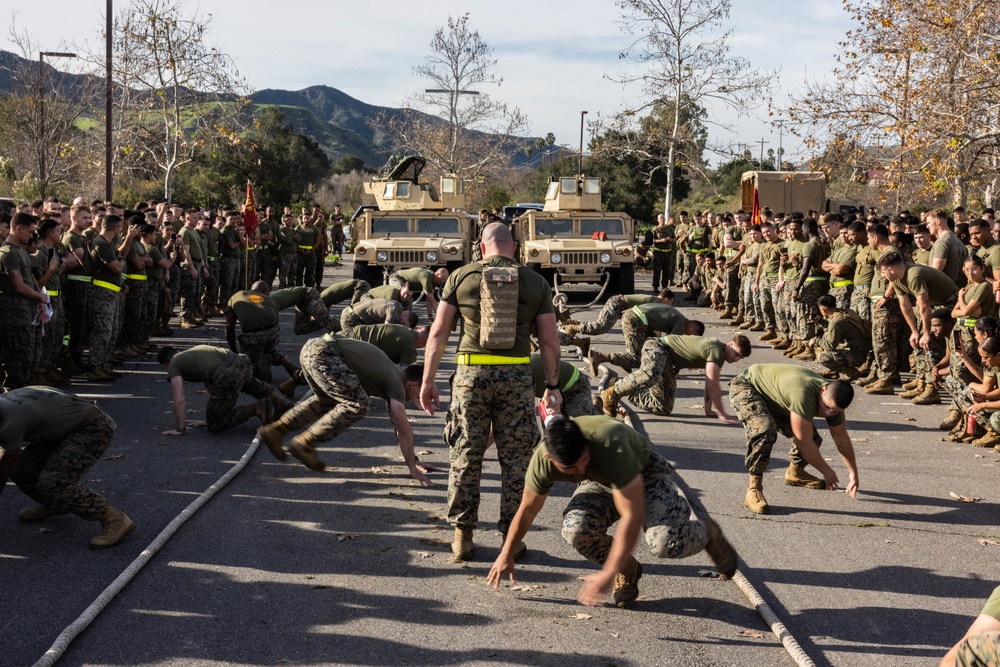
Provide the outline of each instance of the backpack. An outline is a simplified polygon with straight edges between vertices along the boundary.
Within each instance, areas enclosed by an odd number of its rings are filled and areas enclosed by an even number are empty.
[[[505,267],[483,266],[480,288],[480,318],[479,343],[484,349],[497,350],[507,350],[513,347],[516,336],[519,280],[517,267]]]

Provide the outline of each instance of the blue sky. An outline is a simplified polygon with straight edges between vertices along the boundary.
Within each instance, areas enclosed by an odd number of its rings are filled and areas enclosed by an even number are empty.
[[[329,85],[371,104],[394,106],[425,85],[411,70],[423,60],[436,27],[444,25],[449,15],[471,14],[471,25],[495,51],[497,75],[504,79],[501,87],[485,91],[519,108],[528,116],[532,136],[554,132],[558,144],[578,145],[580,110],[588,110],[588,120],[634,105],[643,97],[639,87],[624,88],[608,79],[628,66],[617,54],[632,41],[619,28],[620,11],[613,0],[569,0],[485,2],[481,0],[432,0],[422,3],[398,0],[371,2],[324,1],[205,0],[187,5],[215,16],[210,31],[220,49],[233,56],[241,73],[254,89],[279,88],[294,90],[317,84]],[[834,66],[837,46],[851,23],[837,0],[733,0],[730,44],[733,54],[749,59],[756,67],[779,70],[774,101],[781,105],[807,78],[824,78]],[[46,50],[58,49],[61,35],[69,41],[100,40],[104,2],[92,0],[15,0],[14,21],[19,30],[26,31]],[[778,132],[768,125],[766,100],[748,102],[746,117],[723,109],[710,109],[710,118],[735,129],[732,133],[710,126],[711,141],[752,143],[765,139],[768,148],[778,148]],[[785,133],[782,144],[791,157],[795,153],[796,143]],[[6,33],[0,39],[0,48],[13,49]]]

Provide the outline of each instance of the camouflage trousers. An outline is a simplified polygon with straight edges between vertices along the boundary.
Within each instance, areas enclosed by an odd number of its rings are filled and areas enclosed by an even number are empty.
[[[872,302],[870,298],[871,284],[855,285],[851,295],[850,310],[857,314],[870,325],[872,324]]]
[[[752,275],[743,280],[741,284],[741,297],[740,304],[742,309],[745,314],[745,318],[754,323],[766,324],[766,320],[763,309],[763,305],[760,293],[753,290],[754,277]]]
[[[327,252],[325,245],[322,247],[317,249],[315,255],[316,259],[314,273],[314,282],[313,286],[318,289],[322,288],[325,266],[325,259]]]
[[[32,442],[23,449],[10,474],[11,479],[21,491],[39,503],[45,505],[54,505],[86,520],[96,521],[102,518],[109,506],[108,501],[100,494],[78,483],[107,450],[117,425],[108,415],[100,411],[96,418],[78,426],[63,439],[50,442]]]
[[[692,252],[686,251],[678,258],[680,264],[679,268],[682,272],[682,282],[687,283],[691,278],[695,276],[697,268],[696,254]]]
[[[331,246],[333,254],[343,255],[343,250],[346,240],[343,228],[344,227],[335,225],[330,228]]]
[[[313,287],[315,286],[315,276],[317,256],[314,252],[305,253],[300,251],[297,255],[297,261],[295,275],[295,285]]]
[[[270,384],[272,378],[271,371],[271,366],[281,364],[285,357],[277,349],[281,335],[280,325],[276,325],[266,330],[239,334],[238,338],[239,348],[243,354],[250,360],[255,377]]]
[[[303,335],[320,330],[329,330],[330,321],[328,308],[323,301],[318,291],[314,288],[309,288],[304,302],[296,307],[296,311],[293,331],[295,335]]]
[[[119,346],[125,346],[144,342],[141,331],[144,312],[147,287],[147,281],[127,280],[127,292],[124,305],[124,312],[118,338]]]
[[[236,257],[221,257],[220,262],[220,304],[227,304],[234,293],[239,290],[242,277],[240,270],[240,258]]]
[[[767,468],[773,447],[779,432],[791,439],[792,434],[789,414],[772,412],[762,394],[744,376],[740,375],[733,378],[729,383],[731,405],[734,412],[743,424],[747,443],[745,463],[750,475],[763,475]],[[808,465],[793,442],[789,455],[790,463],[800,466]],[[818,448],[823,440],[814,428],[814,442]]]
[[[1000,632],[994,631],[974,635],[959,641],[955,667],[995,667],[1000,664]]]
[[[867,353],[859,357],[852,351],[845,348],[841,348],[831,351],[823,350],[816,353],[816,361],[828,369],[840,373],[846,373],[856,369],[862,364],[867,356]]]
[[[618,321],[627,307],[623,295],[614,295],[608,299],[595,321],[591,322],[586,322],[581,325],[581,333],[589,336],[600,335],[606,333],[612,329]]]
[[[332,440],[366,416],[370,407],[370,400],[357,377],[331,344],[322,337],[309,339],[303,346],[299,358],[303,375],[314,394],[298,402],[281,417],[280,421],[289,431],[307,428],[305,432],[315,442],[324,442]]]
[[[643,470],[645,516],[644,521],[645,539],[651,553],[657,558],[685,558],[703,550],[708,541],[707,528],[694,514],[688,501],[674,480],[674,466],[657,453],[652,452],[648,466]],[[608,557],[614,539],[606,532],[620,517],[615,505],[611,488],[589,480],[578,485],[564,512],[562,536],[576,551],[595,564],[602,566]]]
[[[974,326],[967,326],[959,325],[956,321],[955,329],[960,332],[962,347],[976,366],[982,367],[983,363],[979,350],[979,343],[975,338],[975,330]]]
[[[776,308],[776,317],[779,332],[786,338],[794,338],[794,333],[798,331],[793,309],[794,303],[791,297],[791,289],[789,285],[784,284],[781,290],[774,289],[775,296],[774,301]]]
[[[726,285],[724,305],[736,308],[739,304],[740,294],[740,268],[738,264],[732,267],[724,269],[725,273],[723,279]]]
[[[164,284],[162,279],[152,279],[147,282],[146,296],[143,303],[142,318],[140,326],[140,334],[143,341],[148,341],[152,333],[153,327],[157,320],[160,307],[160,302],[164,297]]]
[[[888,380],[898,373],[900,368],[899,359],[900,349],[906,349],[900,345],[900,336],[906,337],[907,331],[897,299],[888,299],[883,308],[872,308],[872,343],[878,378]]]
[[[950,375],[945,378],[944,386],[949,392],[952,399],[949,409],[955,409],[967,414],[969,409],[976,401],[971,388],[961,380],[955,379]],[[976,413],[979,425],[988,425],[995,432],[1000,433],[1000,410],[996,409],[983,408]]]
[[[3,388],[8,391],[30,385],[36,369],[40,328],[32,324],[36,314],[38,302],[15,294],[2,294],[0,298],[0,357],[6,376],[3,383]]]
[[[946,339],[936,337],[931,335],[927,350],[919,349],[913,351],[914,355],[914,365],[913,372],[916,377],[922,379],[926,382],[932,382],[932,369],[938,363],[948,354],[948,348]]]
[[[836,305],[837,309],[847,310],[851,307],[854,288],[853,285],[846,285],[839,287],[830,289],[828,293],[836,299]]]
[[[88,327],[90,331],[89,347],[90,353],[90,364],[96,366],[105,365],[109,361],[118,328],[120,293],[112,291],[95,285],[89,293],[88,306]]]
[[[614,394],[623,398],[627,398],[638,407],[654,414],[665,416],[672,414],[676,391],[676,371],[673,365],[669,346],[658,339],[647,339],[642,348],[638,369],[628,375],[613,385]]]
[[[674,281],[675,256],[674,251],[661,251],[653,249],[652,252],[652,286],[654,291],[660,289],[660,287],[667,287]]]
[[[774,285],[777,279],[762,275],[758,284],[758,290],[757,299],[759,303],[762,315],[762,321],[766,329],[770,331],[778,331],[778,326],[776,317]]]
[[[651,331],[645,323],[632,311],[628,310],[622,315],[622,330],[626,348],[624,353],[612,353],[608,355],[609,362],[619,366],[630,372],[639,365],[639,357],[644,344]]]
[[[241,393],[246,393],[257,399],[269,398],[273,389],[270,385],[256,378],[249,358],[245,354],[234,355],[229,362],[215,370],[211,376],[206,411],[206,425],[210,433],[218,433],[248,421],[256,413],[256,405],[252,403],[236,406]]]
[[[258,261],[259,279],[266,283],[270,287],[273,283],[276,273],[276,269],[275,260],[269,248],[265,246],[260,249],[258,256]]]
[[[817,330],[816,323],[820,316],[818,305],[818,298],[827,293],[829,286],[827,280],[818,280],[806,281],[799,292],[799,297],[796,303],[795,314],[798,327],[798,335],[801,340],[808,340],[816,336]]]
[[[89,290],[94,289],[90,283],[72,280],[67,280],[62,296],[65,308],[66,328],[70,335],[69,348],[70,357],[76,362],[80,362],[82,358],[82,352],[88,337],[87,324],[88,300]]]
[[[354,338],[353,327],[366,324],[363,319],[350,307],[346,307],[341,313],[340,322],[340,330],[342,334]]]
[[[280,284],[280,288],[284,289],[295,285],[295,276],[298,264],[298,257],[296,252],[283,252],[279,254]]]
[[[181,308],[183,317],[190,318],[198,312],[200,306],[202,286],[201,271],[202,265],[200,261],[196,261],[194,265],[197,273],[196,277],[191,275],[190,268],[180,267],[180,286]]]
[[[491,429],[494,434],[501,471],[500,517],[497,525],[500,532],[506,533],[521,501],[528,462],[539,438],[534,412],[534,384],[529,366],[525,365],[459,365],[451,379],[451,397],[444,433],[444,441],[449,446],[450,468],[448,492],[448,522],[457,527],[475,529],[478,519],[483,458]]]
[[[247,251],[245,262],[246,287],[243,289],[249,289],[252,284],[258,279],[258,260],[259,250],[257,249]],[[243,275],[241,272],[240,280],[243,280]]]
[[[571,388],[567,389],[562,392],[563,403],[562,408],[562,413],[569,418],[595,414],[592,392],[592,386],[588,377],[584,374],[580,373],[576,381]]]
[[[43,325],[39,338],[38,363],[36,369],[36,373],[43,373],[55,369],[59,364],[65,330],[65,309],[63,300],[61,296],[57,296],[50,299],[53,313],[49,321]]]
[[[204,277],[203,302],[207,308],[217,308],[220,304],[220,261],[217,257],[215,260],[209,260],[206,265],[208,269],[208,276]]]

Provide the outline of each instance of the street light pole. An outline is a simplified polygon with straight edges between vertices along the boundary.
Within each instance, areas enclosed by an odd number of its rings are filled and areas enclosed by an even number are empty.
[[[578,169],[578,173],[582,175],[583,173],[583,169],[582,165],[583,161],[583,150],[584,128],[584,118],[588,111],[583,110],[585,111],[581,111],[580,139],[580,147]]]
[[[39,58],[39,160],[39,177],[43,197],[46,189],[46,161],[47,143],[46,136],[44,99],[45,95],[44,78],[44,56],[55,57],[76,58],[78,54],[65,52],[53,52],[39,51]]]
[[[113,174],[112,151],[112,57],[113,0],[106,0],[106,31],[105,114],[106,118],[105,137],[105,159],[106,163],[105,184],[105,202],[113,202]]]

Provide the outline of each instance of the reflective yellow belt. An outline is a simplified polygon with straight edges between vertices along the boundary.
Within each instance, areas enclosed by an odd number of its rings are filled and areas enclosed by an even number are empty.
[[[511,357],[489,354],[464,353],[457,355],[456,363],[462,365],[517,365],[528,364],[530,360],[528,356],[522,357]]]
[[[845,279],[843,280],[839,280],[831,282],[831,288],[837,288],[850,285],[853,285],[853,281],[849,279]]]
[[[125,278],[138,281],[146,281],[148,277],[144,274],[125,274]]]
[[[689,249],[689,253],[690,252],[694,254],[700,254],[708,252],[712,249],[710,248],[706,248],[704,249]]]
[[[651,249],[655,252],[669,252],[673,251],[673,248],[667,248],[663,249],[655,247]]]
[[[974,327],[977,321],[977,318],[967,317],[956,317],[956,323],[961,326],[970,327]]]
[[[644,325],[648,326],[648,321],[646,316],[642,310],[637,306],[632,307],[632,312],[641,320]]]
[[[92,277],[80,274],[67,274],[67,279],[73,281],[85,283],[92,283]]]
[[[114,292],[121,292],[121,287],[105,281],[95,279],[93,282],[94,285],[107,289]]]
[[[580,371],[578,368],[574,367],[573,373],[568,381],[562,389],[561,392],[562,393],[568,392],[577,382],[580,376]]]
[[[248,251],[252,250],[256,250],[257,248],[257,246],[248,246],[247,249]]]
[[[828,281],[829,278],[824,276],[814,276],[812,277],[808,277],[805,282],[811,282]]]
[[[308,250],[312,250],[315,246],[307,245],[299,245],[298,247],[299,249]]]
[[[59,296],[60,294],[60,290],[48,290],[48,294],[51,296]]]

